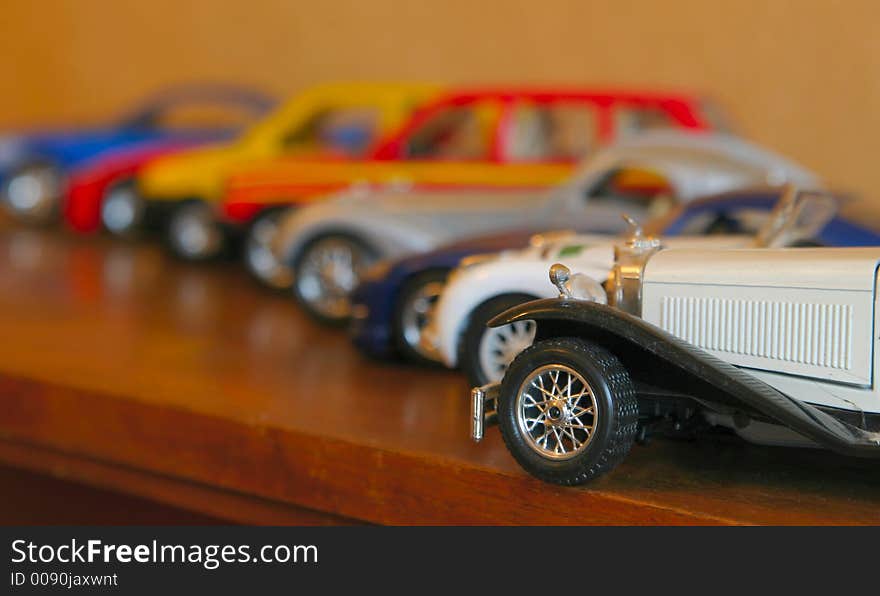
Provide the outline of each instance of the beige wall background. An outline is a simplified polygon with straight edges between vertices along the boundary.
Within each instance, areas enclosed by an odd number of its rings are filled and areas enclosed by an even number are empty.
[[[875,0],[660,0],[470,0],[4,0],[0,36],[0,125],[90,120],[110,114],[164,83],[197,80],[239,80],[284,95],[317,81],[348,79],[422,80],[448,82],[581,83],[693,90],[714,98],[728,110],[744,134],[813,168],[838,187],[861,193],[880,208],[880,141],[880,3]]]

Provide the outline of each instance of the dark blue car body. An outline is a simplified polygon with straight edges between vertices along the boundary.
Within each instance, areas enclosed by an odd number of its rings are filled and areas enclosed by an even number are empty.
[[[351,330],[353,343],[368,355],[379,358],[388,358],[396,355],[392,331],[395,308],[401,290],[408,281],[418,274],[431,270],[449,271],[457,266],[463,258],[476,254],[525,247],[530,236],[537,231],[521,231],[463,241],[396,261],[382,278],[367,280],[360,284],[353,295],[354,312],[364,313],[352,322]],[[780,196],[779,192],[770,189],[726,193],[691,202],[665,220],[656,223],[650,233],[660,236],[675,236],[694,232],[687,227],[701,216],[710,216],[714,219],[730,215],[739,210],[772,211]],[[818,245],[839,247],[858,246],[880,246],[880,234],[836,215],[813,239]],[[739,230],[726,230],[728,234]]]
[[[273,107],[274,101],[259,92],[232,86],[220,85],[203,85],[174,88],[155,96],[125,117],[102,126],[64,130],[24,131],[3,133],[0,142],[0,183],[17,170],[32,163],[49,164],[65,174],[94,158],[105,156],[109,153],[155,143],[195,144],[227,140],[242,132],[236,127],[213,128],[194,127],[190,128],[165,127],[160,125],[161,115],[183,104],[193,103],[235,107],[259,117]]]

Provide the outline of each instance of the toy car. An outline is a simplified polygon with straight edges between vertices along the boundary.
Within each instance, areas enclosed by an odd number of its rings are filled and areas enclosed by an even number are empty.
[[[439,93],[439,86],[419,83],[383,83],[353,82],[321,84],[299,93],[235,142],[182,153],[152,162],[139,175],[135,191],[144,204],[139,209],[148,221],[159,222],[168,236],[170,248],[181,257],[194,260],[209,259],[234,246],[236,238],[228,234],[242,228],[218,226],[214,206],[225,194],[229,177],[241,168],[284,156],[290,159],[321,159],[320,163],[343,164],[364,158],[389,131],[397,129],[415,109]],[[273,235],[276,213],[269,209],[259,221],[254,221],[249,229],[259,246],[252,259],[258,269],[265,259],[263,237]],[[133,221],[119,232],[125,233],[142,222]],[[243,216],[248,221],[255,210],[247,209]],[[323,191],[324,185],[312,187],[312,192]]]
[[[499,380],[514,357],[532,342],[534,326],[524,322],[508,327],[488,328],[486,323],[504,310],[526,301],[553,296],[544,274],[552,263],[563,260],[577,270],[604,283],[612,270],[614,240],[600,236],[572,237],[546,242],[544,246],[492,256],[486,255],[465,264],[453,273],[424,323],[423,352],[433,353],[449,368],[461,367],[473,386]],[[708,197],[682,206],[670,215],[653,220],[645,227],[651,236],[667,239],[668,246],[696,249],[746,245],[750,243],[780,199],[780,189],[756,189]],[[829,212],[827,220],[800,231],[800,236],[794,240],[800,245],[843,246],[880,246],[880,234]]]
[[[691,134],[677,131],[660,131],[631,137],[593,153],[567,182],[552,190],[524,191],[479,189],[446,191],[430,189],[394,189],[372,192],[353,191],[291,213],[284,221],[275,246],[279,261],[292,267],[294,294],[302,306],[317,319],[331,323],[347,321],[351,311],[349,297],[366,268],[380,258],[394,258],[425,251],[475,234],[523,228],[555,229],[571,227],[573,223],[584,229],[611,233],[622,231],[621,210],[626,210],[640,217],[663,210],[677,202],[686,202],[701,195],[746,186],[791,180],[809,186],[818,184],[815,176],[787,160],[744,141],[718,133]]]
[[[146,224],[142,203],[137,195],[134,180],[140,171],[153,160],[196,147],[200,143],[181,143],[169,141],[138,146],[134,148],[114,151],[96,158],[77,168],[68,175],[66,195],[62,203],[63,222],[72,230],[81,233],[93,233],[103,229],[121,235],[132,234],[137,227],[153,227]]]
[[[471,238],[445,245],[438,249],[395,260],[384,260],[367,269],[352,295],[352,317],[349,331],[355,345],[368,355],[377,358],[401,356],[411,361],[429,363],[436,362],[434,353],[423,349],[420,340],[428,315],[444,286],[448,275],[462,260],[471,256],[527,246],[530,240],[537,235],[538,230],[516,230]]]
[[[714,426],[727,427],[749,441],[761,444],[824,447],[846,455],[880,456],[880,403],[874,370],[876,302],[880,248],[843,248],[664,250],[657,240],[634,234],[616,252],[607,305],[573,297],[574,278],[565,266],[557,264],[549,270],[560,297],[525,303],[505,312],[489,323],[494,326],[528,320],[536,325],[535,342],[515,358],[500,383],[472,389],[472,438],[481,440],[486,423],[497,420],[507,449],[527,472],[548,482],[574,486],[594,479],[621,463],[636,440],[659,432],[686,435]],[[810,207],[804,196],[791,192],[759,236],[762,245],[776,246]]]
[[[687,96],[586,90],[510,89],[481,89],[451,91],[419,108],[412,117],[357,160],[316,161],[285,158],[270,160],[241,169],[229,178],[226,196],[218,213],[228,229],[250,228],[246,242],[246,262],[254,274],[276,288],[289,286],[289,272],[270,257],[273,225],[257,223],[274,217],[271,210],[323,200],[330,191],[371,184],[429,188],[447,191],[459,189],[532,189],[552,186],[569,176],[575,162],[597,147],[629,133],[656,127],[696,130],[713,128],[701,110],[703,104]]]
[[[7,211],[20,220],[42,223],[54,220],[67,208],[61,203],[67,195],[69,175],[93,161],[125,152],[135,155],[143,153],[149,157],[188,146],[231,138],[242,126],[268,111],[274,102],[261,93],[238,87],[223,85],[202,85],[172,88],[154,96],[129,114],[115,122],[101,127],[55,131],[49,130],[6,135],[0,139],[0,200]]]

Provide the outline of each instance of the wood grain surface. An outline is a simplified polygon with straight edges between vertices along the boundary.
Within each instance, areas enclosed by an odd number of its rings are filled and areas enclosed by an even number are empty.
[[[509,524],[799,524],[880,524],[880,469],[876,462],[846,459],[820,451],[753,447],[731,438],[708,438],[695,442],[658,441],[635,450],[618,470],[586,488],[565,489],[547,485],[528,477],[511,459],[493,428],[480,446],[468,440],[467,386],[458,373],[367,361],[351,348],[344,333],[326,330],[303,317],[288,297],[261,291],[233,264],[190,266],[169,260],[158,247],[145,243],[125,245],[98,238],[86,239],[0,224],[0,461],[140,496],[232,521],[252,523]]]

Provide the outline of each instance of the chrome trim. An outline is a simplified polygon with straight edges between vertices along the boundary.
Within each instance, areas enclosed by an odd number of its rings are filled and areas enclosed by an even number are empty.
[[[496,423],[497,415],[496,406],[497,402],[497,398],[500,392],[500,383],[493,383],[471,389],[471,437],[476,442],[480,442],[484,435],[485,426]]]
[[[531,372],[518,389],[514,406],[517,425],[528,446],[541,457],[559,461],[572,459],[584,451],[591,442],[595,432],[601,422],[599,407],[592,387],[579,372],[565,365],[553,363],[541,367]]]
[[[559,290],[559,298],[563,299],[572,297],[571,291],[567,284],[571,277],[571,272],[568,267],[560,263],[555,263],[550,267],[549,274],[550,281]]]
[[[623,215],[624,220],[631,226],[630,232],[623,244],[619,244],[614,247],[614,263],[610,277],[608,296],[610,305],[636,316],[641,316],[642,306],[642,284],[645,265],[652,255],[662,248],[661,242],[656,238],[644,236],[641,226],[634,220],[627,215]]]

